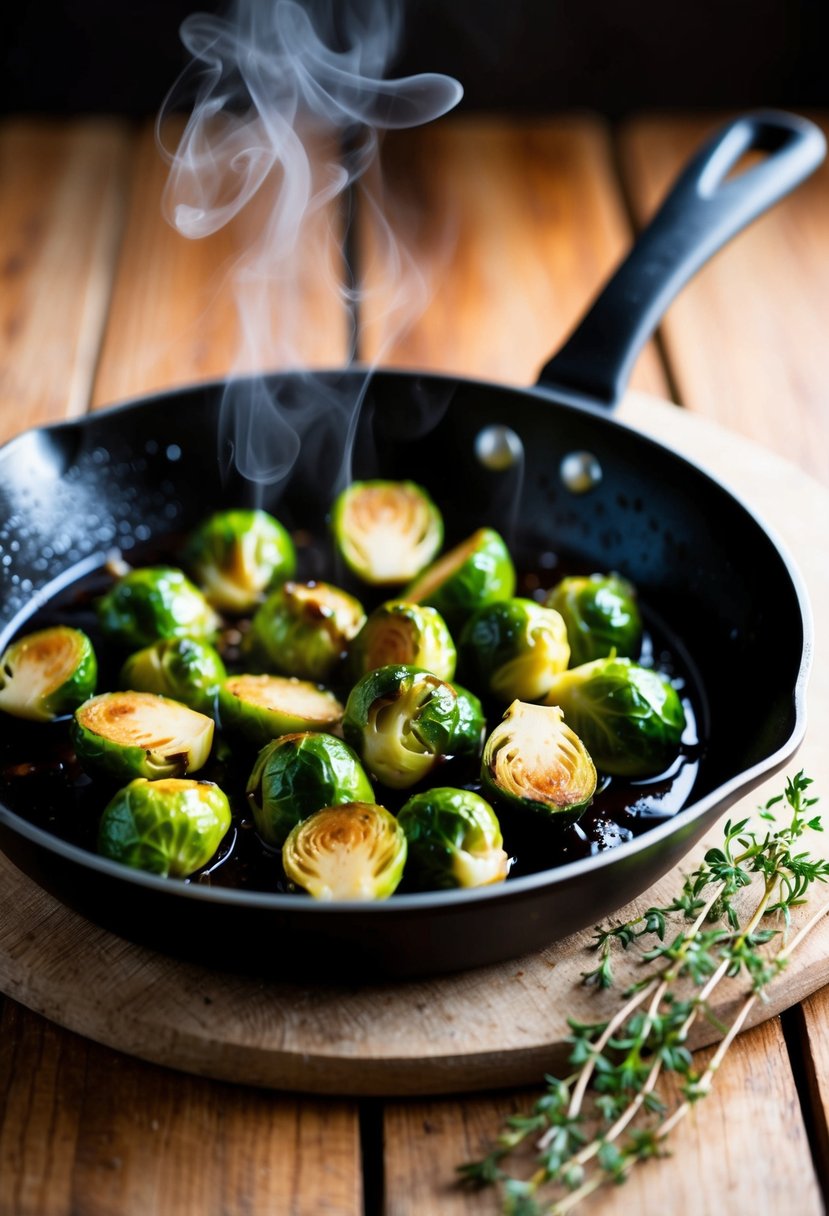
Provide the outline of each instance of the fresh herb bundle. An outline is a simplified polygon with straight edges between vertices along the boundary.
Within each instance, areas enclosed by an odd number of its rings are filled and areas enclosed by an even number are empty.
[[[822,830],[820,817],[809,814],[817,799],[805,794],[812,781],[801,772],[786,782],[785,791],[760,808],[758,826],[746,819],[725,823],[722,846],[709,849],[701,866],[685,878],[680,894],[664,907],[651,907],[632,921],[596,929],[597,966],[583,976],[584,982],[606,990],[614,985],[613,956],[617,948],[638,950],[643,976],[622,993],[620,1009],[606,1022],[587,1023],[569,1019],[572,1073],[563,1079],[546,1076],[546,1089],[527,1114],[510,1117],[489,1152],[481,1159],[458,1167],[463,1183],[473,1187],[497,1187],[507,1216],[562,1216],[603,1184],[623,1182],[636,1162],[665,1153],[664,1142],[672,1129],[707,1092],[726,1052],[770,982],[783,970],[793,951],[828,910],[824,905],[790,937],[791,910],[805,903],[812,883],[829,878],[829,862],[800,848],[804,833]],[[724,1037],[707,1065],[698,1072],[685,1042],[697,1016],[712,1017],[708,999],[723,978],[742,976],[749,982],[746,995],[730,1027],[718,1025]],[[532,1172],[526,1177],[512,1177],[508,1168],[510,1154],[535,1140]],[[659,1083],[671,1073],[679,1079],[680,1099],[671,1107],[659,1093]],[[753,884],[758,890],[747,915],[738,908],[738,895]]]

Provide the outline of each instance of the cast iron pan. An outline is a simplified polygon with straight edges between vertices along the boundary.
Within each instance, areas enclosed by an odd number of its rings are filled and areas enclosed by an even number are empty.
[[[761,112],[728,124],[690,162],[660,212],[560,353],[543,370],[535,388],[523,390],[441,376],[347,369],[316,376],[313,391],[336,403],[361,401],[353,461],[353,476],[409,477],[427,485],[445,511],[449,543],[486,522],[501,529],[520,551],[573,553],[589,569],[622,571],[638,586],[643,602],[681,638],[703,693],[701,732],[706,746],[690,801],[673,819],[613,850],[481,890],[396,896],[383,904],[320,904],[302,897],[186,884],[128,870],[44,832],[6,807],[0,807],[0,844],[17,865],[58,897],[111,929],[176,954],[206,958],[218,965],[299,970],[309,963],[316,977],[437,973],[489,963],[536,949],[600,919],[642,891],[677,862],[722,811],[790,757],[804,735],[804,688],[810,660],[811,629],[806,595],[791,562],[752,511],[690,462],[609,417],[636,354],[679,287],[719,246],[811,172],[825,155],[822,134],[807,121],[783,114]],[[253,488],[228,473],[224,438],[216,447],[224,384],[163,393],[74,422],[28,432],[0,451],[1,645],[61,586],[100,566],[113,546],[125,550],[191,527],[210,509],[252,501]],[[281,519],[322,532],[342,461],[343,434],[314,424],[288,483],[260,500]],[[498,472],[475,455],[478,435],[505,422],[522,443],[524,459]],[[267,376],[267,390],[292,417],[312,389],[303,374]],[[727,177],[743,153],[760,149],[766,158],[739,176]],[[235,393],[236,422],[255,407],[255,394]],[[562,477],[574,464],[586,477]]]

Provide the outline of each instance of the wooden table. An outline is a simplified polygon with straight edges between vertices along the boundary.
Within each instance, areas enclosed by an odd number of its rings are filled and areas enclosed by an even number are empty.
[[[493,1210],[486,1199],[452,1190],[453,1165],[475,1154],[505,1113],[529,1101],[526,1093],[381,1103],[294,1097],[199,1079],[129,1059],[59,1028],[0,997],[0,1212],[4,1216],[130,1216],[149,1213],[456,1216]],[[364,212],[360,217],[356,245],[373,284],[360,356],[526,384],[560,341],[711,119],[642,118],[613,131],[596,118],[559,118],[522,123],[486,118],[458,119],[398,138],[386,148],[389,179],[406,194],[411,254],[435,292],[425,311],[392,339],[380,311],[394,302],[378,273],[388,251]],[[204,242],[186,243],[161,220],[159,201],[164,175],[150,132],[114,120],[61,123],[9,121],[0,130],[0,345],[0,437],[149,390],[224,373],[238,361],[238,326],[227,271],[256,216]],[[638,364],[633,385],[675,401],[769,447],[829,485],[829,170],[825,169],[718,258],[684,294]],[[624,1188],[594,1197],[582,1210],[596,1216],[638,1211],[645,1216],[714,1216],[724,1211],[821,1213],[829,1175],[829,993],[823,992],[739,1037],[710,1097],[674,1136],[672,1158],[646,1165]],[[291,319],[297,355],[313,365],[337,365],[345,358],[348,336],[344,308],[320,283],[328,216],[321,216],[300,279],[270,291],[272,315]]]

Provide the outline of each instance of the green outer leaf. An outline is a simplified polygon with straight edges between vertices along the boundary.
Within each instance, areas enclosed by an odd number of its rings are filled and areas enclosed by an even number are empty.
[[[413,795],[398,813],[398,821],[408,839],[407,876],[411,877],[420,889],[429,890],[477,886],[506,878],[508,859],[505,852],[499,822],[492,807],[479,795],[469,790],[446,787],[438,787]]]
[[[405,583],[432,561],[443,541],[443,521],[440,511],[425,489],[411,481],[372,480],[351,483],[336,499],[332,509],[332,532],[337,549],[347,566],[357,577],[370,584],[380,586]],[[412,501],[418,502],[422,510],[414,536],[401,524],[395,547],[395,572],[381,570],[372,564],[370,535],[367,543],[360,545],[353,526],[349,527],[346,518],[355,496],[379,489],[392,495],[399,490],[405,499],[404,524],[409,520]],[[383,532],[388,533],[390,526],[386,515],[382,522]],[[388,542],[384,536],[384,550]]]
[[[67,626],[60,625],[34,632],[16,640],[8,647],[0,659],[0,709],[14,716],[36,721],[50,721],[63,714],[72,712],[94,694],[98,673],[96,656],[90,639],[84,632]],[[44,689],[33,702],[32,695],[30,666],[37,666],[36,651],[44,646],[49,647],[53,642],[64,643],[68,641],[75,651],[74,666],[57,687]]]
[[[266,745],[259,754],[247,784],[246,792],[259,834],[271,845],[280,848],[296,824],[323,807],[352,802],[374,802],[374,791],[354,751],[343,741],[331,735],[314,732],[283,735]]]
[[[393,893],[402,877],[407,854],[407,842],[405,834],[392,814],[377,804],[357,802],[321,809],[297,824],[286,839],[282,854],[283,866],[288,879],[317,899],[384,900]]]
[[[571,652],[570,662],[574,667],[614,653],[624,657],[637,658],[641,650],[642,624],[634,587],[619,575],[595,573],[589,576],[571,576],[562,580],[547,596],[546,605],[558,611],[565,621]]]
[[[555,676],[546,704],[561,706],[569,724],[584,741],[598,768],[606,773],[634,778],[658,775],[677,756],[686,722],[684,710],[679,696],[666,677],[651,669],[644,668],[628,659],[611,657],[596,660]]]
[[[211,641],[219,625],[219,619],[202,594],[180,569],[163,566],[136,568],[119,580],[97,603],[97,611],[102,630],[111,640],[133,650],[148,646],[160,638],[189,637]]]
[[[102,855],[126,865],[166,876],[186,877],[204,866],[216,852],[231,823],[231,812],[227,797],[219,787],[209,782],[168,779],[154,782],[139,778],[117,792],[104,811],[99,825],[98,850]]]
[[[570,654],[565,623],[558,612],[525,598],[513,598],[484,606],[468,620],[458,640],[461,671],[467,681],[502,700],[540,701],[548,693],[553,675],[567,668]]]
[[[516,578],[513,562],[503,538],[492,528],[482,528],[435,562],[405,589],[402,598],[409,601],[428,604],[439,611],[451,629],[459,628],[471,614],[489,603],[508,599],[514,595]]]
[[[263,510],[231,509],[215,513],[202,522],[191,535],[183,556],[184,563],[201,586],[208,601],[219,610],[231,613],[243,613],[253,608],[264,593],[280,581],[293,577],[296,567],[296,552],[291,536],[280,522]]]
[[[457,655],[453,640],[444,620],[434,608],[401,600],[390,600],[372,611],[349,648],[349,663],[355,679],[378,667],[397,662],[427,670],[447,681],[451,681],[455,673]],[[394,650],[394,657],[389,657],[390,650]]]
[[[218,689],[227,677],[225,666],[217,651],[209,643],[190,638],[161,640],[135,653],[126,660],[121,670],[120,681],[123,688],[157,693],[179,701],[200,712],[213,713]]]

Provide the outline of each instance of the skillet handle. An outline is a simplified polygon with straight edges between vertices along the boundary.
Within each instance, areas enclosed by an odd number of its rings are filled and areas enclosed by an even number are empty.
[[[613,407],[624,393],[634,361],[676,294],[694,274],[729,239],[804,180],[823,160],[827,144],[820,129],[806,119],[783,112],[757,111],[726,124],[695,154],[638,240],[559,352],[542,368],[537,384],[561,400]],[[744,154],[755,149],[768,153],[763,161],[727,181],[728,173]]]

